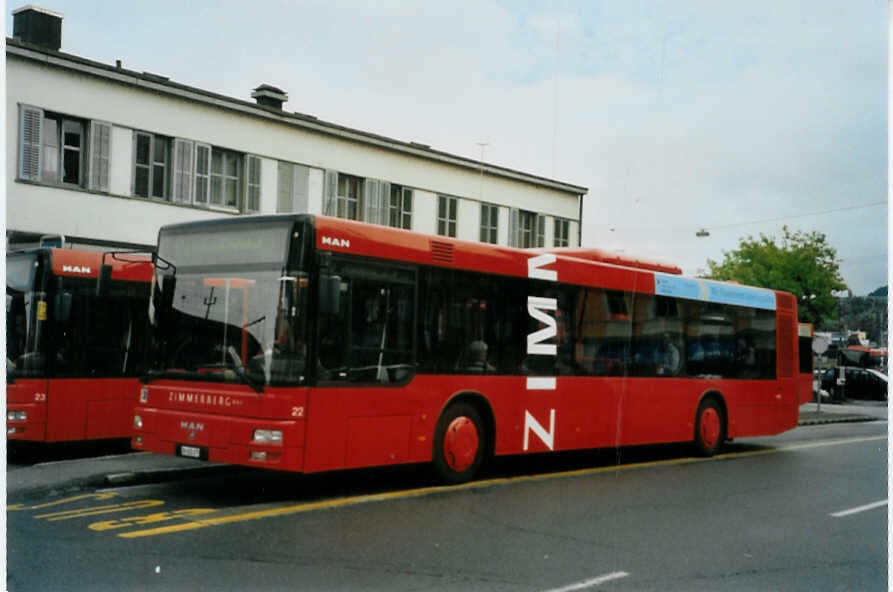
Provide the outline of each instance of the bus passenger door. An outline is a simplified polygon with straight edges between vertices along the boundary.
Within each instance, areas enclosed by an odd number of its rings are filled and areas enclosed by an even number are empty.
[[[410,435],[417,404],[407,386],[414,374],[415,296],[415,271],[401,266],[336,261],[320,281],[319,324],[317,334],[317,388],[312,389],[308,403],[308,432],[306,444],[305,466],[308,471],[383,465],[410,462]]]

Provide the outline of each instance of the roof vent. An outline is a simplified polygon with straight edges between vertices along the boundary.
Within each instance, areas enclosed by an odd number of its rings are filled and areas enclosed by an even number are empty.
[[[437,262],[444,263],[453,263],[453,251],[454,249],[452,244],[447,242],[435,240],[430,240],[429,242],[431,251],[432,259]]]
[[[59,51],[61,44],[61,31],[63,15],[34,5],[27,5],[13,11],[13,37],[18,38],[22,41],[40,46],[55,51]]]
[[[255,88],[251,96],[255,99],[258,105],[279,110],[281,110],[283,105],[288,99],[288,95],[283,90],[267,84],[263,84]]]

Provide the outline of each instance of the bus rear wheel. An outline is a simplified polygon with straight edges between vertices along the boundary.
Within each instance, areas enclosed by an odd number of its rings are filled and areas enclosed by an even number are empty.
[[[726,438],[726,422],[724,414],[717,400],[713,398],[708,398],[701,402],[696,415],[694,441],[696,452],[701,456],[713,456],[720,450]]]
[[[439,419],[435,430],[433,464],[438,478],[446,484],[457,484],[466,482],[472,479],[482,464],[486,447],[486,435],[480,415],[474,406],[462,401],[449,406]]]

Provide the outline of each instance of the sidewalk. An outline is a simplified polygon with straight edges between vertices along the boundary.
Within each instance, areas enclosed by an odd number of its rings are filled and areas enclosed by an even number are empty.
[[[874,421],[887,419],[887,407],[885,402],[866,402],[855,404],[851,402],[843,404],[822,403],[819,412],[817,403],[812,402],[801,405],[800,410],[800,417],[798,425],[815,425],[837,423]]]
[[[128,454],[118,454],[100,457],[46,462],[24,467],[7,467],[6,480],[8,497],[55,493],[85,489],[158,482],[209,475],[227,468],[225,465],[145,452],[133,452]]]

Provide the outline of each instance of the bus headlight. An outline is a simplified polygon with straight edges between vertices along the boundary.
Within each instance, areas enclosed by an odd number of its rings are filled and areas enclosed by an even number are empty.
[[[135,429],[142,429],[143,423],[141,418],[140,415],[136,414],[135,416],[134,414],[133,424]]]
[[[282,443],[282,430],[255,429],[253,435],[253,441],[259,443]]]
[[[17,411],[9,410],[7,413],[7,421],[25,421],[27,418],[27,411]]]

